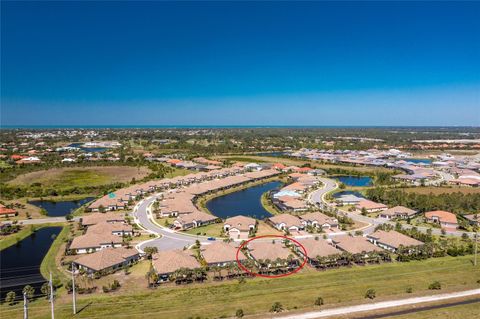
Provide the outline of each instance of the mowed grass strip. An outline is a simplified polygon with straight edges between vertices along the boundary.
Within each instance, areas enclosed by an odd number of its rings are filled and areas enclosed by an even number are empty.
[[[117,182],[129,182],[134,178],[138,180],[147,176],[150,171],[148,168],[142,167],[118,166],[100,166],[96,167],[81,167],[59,168],[37,171],[17,176],[16,178],[7,183],[11,185],[30,185],[34,183],[39,183],[43,186],[48,187],[74,187],[97,186]]]
[[[109,295],[81,296],[78,300],[78,307],[89,305],[75,317],[88,318],[101,318],[106,316],[140,318],[146,315],[155,315],[155,318],[184,318],[200,316],[202,318],[217,318],[221,316],[233,316],[239,307],[248,315],[258,314],[260,318],[265,316],[274,302],[281,302],[285,309],[294,310],[313,310],[315,297],[323,297],[326,307],[330,307],[367,302],[364,298],[365,291],[371,288],[376,290],[377,297],[376,301],[394,298],[405,298],[417,295],[439,293],[450,291],[472,289],[480,286],[477,282],[480,278],[480,267],[472,266],[472,256],[447,257],[407,263],[395,263],[372,266],[346,268],[326,271],[307,271],[284,278],[272,279],[255,278],[242,284],[235,280],[218,283],[194,284],[185,286],[163,287],[143,293],[131,294],[124,291]],[[40,318],[48,318],[48,304],[42,300],[31,304],[31,313]],[[62,302],[57,302],[57,312],[63,319],[71,316],[70,299]],[[428,291],[428,285],[437,279],[442,285],[442,291]],[[20,312],[11,311],[3,305],[4,314],[21,317],[20,306],[15,306]],[[413,294],[408,294],[404,291],[411,286]],[[139,285],[147,284],[141,281]]]

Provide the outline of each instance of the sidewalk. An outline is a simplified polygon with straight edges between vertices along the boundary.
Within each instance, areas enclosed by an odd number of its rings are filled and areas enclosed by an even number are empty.
[[[311,319],[342,315],[365,311],[369,311],[401,306],[410,305],[428,302],[432,302],[476,295],[480,295],[480,289],[474,289],[465,291],[419,297],[410,298],[395,300],[359,305],[322,310],[318,311],[308,312],[303,314],[299,314],[282,316],[280,315],[273,318],[281,319]]]

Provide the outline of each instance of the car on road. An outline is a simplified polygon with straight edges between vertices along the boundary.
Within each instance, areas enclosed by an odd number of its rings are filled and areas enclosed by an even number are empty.
[[[213,237],[208,237],[207,240],[211,241],[215,241],[217,239]]]

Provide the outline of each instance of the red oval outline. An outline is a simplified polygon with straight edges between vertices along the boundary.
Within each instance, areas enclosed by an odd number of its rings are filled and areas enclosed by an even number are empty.
[[[281,235],[263,235],[261,236],[257,236],[249,239],[239,246],[236,253],[236,261],[239,267],[245,271],[250,274],[258,277],[271,278],[277,278],[284,277],[295,274],[302,269],[305,265],[307,261],[307,252],[305,248],[301,243],[294,239],[287,236]],[[243,247],[249,243],[249,242],[260,238],[283,238],[292,241],[300,246],[304,253],[304,259],[302,264],[298,267],[292,271],[284,274],[276,275],[265,275],[257,273],[251,271],[241,264],[239,257],[239,253]]]

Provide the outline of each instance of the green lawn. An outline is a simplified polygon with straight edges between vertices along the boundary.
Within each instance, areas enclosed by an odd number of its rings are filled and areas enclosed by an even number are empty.
[[[223,223],[216,223],[208,225],[199,227],[187,230],[185,233],[196,235],[199,233],[203,236],[207,236],[220,237],[222,228],[223,228]]]
[[[273,303],[279,301],[286,310],[307,311],[312,309],[315,298],[322,297],[326,307],[330,307],[367,302],[364,298],[365,291],[371,288],[376,290],[376,301],[451,291],[471,289],[480,287],[477,282],[480,278],[480,266],[474,267],[472,263],[472,255],[463,257],[447,257],[407,263],[395,263],[373,266],[345,268],[336,270],[320,271],[307,270],[285,278],[269,279],[256,278],[241,284],[236,280],[217,283],[199,284],[177,287],[163,287],[136,294],[125,292],[115,295],[100,294],[89,296],[78,296],[78,308],[86,307],[75,317],[82,318],[98,318],[122,316],[133,318],[144,318],[152,315],[158,318],[216,318],[223,316],[233,316],[236,310],[242,308],[246,315],[256,314],[263,319]],[[49,318],[49,305],[44,299],[30,303],[30,314],[36,318]],[[71,318],[70,297],[57,301],[56,308],[58,318]],[[21,304],[11,307],[1,305],[2,314],[9,318],[22,318]],[[432,291],[427,289],[428,285],[437,279],[442,285],[442,291]],[[408,294],[404,291],[411,286],[413,294]]]
[[[67,280],[66,274],[59,269],[58,270],[56,259],[60,249],[60,246],[65,243],[65,241],[67,238],[71,227],[75,227],[71,223],[70,225],[64,226],[61,231],[52,244],[49,250],[45,256],[41,264],[40,269],[41,274],[44,278],[48,278],[50,271],[54,280],[59,281],[65,283]]]

